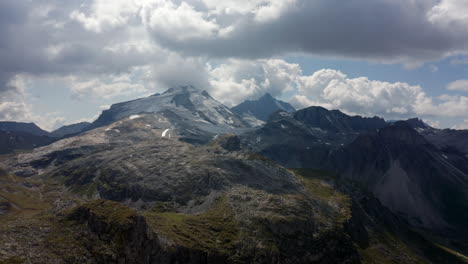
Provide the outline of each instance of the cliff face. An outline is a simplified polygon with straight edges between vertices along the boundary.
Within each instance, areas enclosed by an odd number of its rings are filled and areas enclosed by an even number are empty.
[[[78,207],[68,215],[67,219],[84,225],[102,241],[111,246],[116,254],[111,257],[106,255],[102,255],[97,258],[97,263],[150,263],[151,256],[160,250],[159,243],[148,229],[145,217],[139,215],[133,210],[116,202],[101,200],[96,200]]]
[[[118,203],[104,200],[97,200],[82,205],[74,209],[67,216],[68,226],[79,225],[84,227],[74,234],[75,239],[85,236],[100,242],[87,245],[86,251],[92,253],[93,259],[96,263],[184,263],[196,264],[220,263],[359,263],[359,258],[349,239],[342,233],[330,230],[325,232],[317,237],[313,237],[306,231],[314,227],[315,223],[298,219],[272,219],[260,217],[251,218],[253,227],[261,227],[255,231],[262,231],[256,237],[252,237],[250,227],[236,216],[234,212],[235,208],[230,206],[228,198],[222,198],[211,208],[206,213],[195,215],[185,215],[170,213],[149,212],[142,216],[135,211]],[[104,245],[107,250],[101,251],[94,245]],[[297,245],[298,237],[302,243]]]

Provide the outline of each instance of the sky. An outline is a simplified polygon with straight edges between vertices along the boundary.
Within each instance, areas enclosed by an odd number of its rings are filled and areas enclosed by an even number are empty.
[[[228,106],[233,106],[247,99],[255,99],[267,92],[294,105],[298,109],[314,105],[340,110],[351,115],[380,116],[388,120],[396,120],[419,117],[432,126],[440,128],[468,129],[468,1],[462,0],[184,0],[0,0],[0,120],[34,122],[46,130],[52,130],[63,125],[84,121],[91,121],[112,104],[162,92],[171,87],[190,84],[208,91],[214,98]]]

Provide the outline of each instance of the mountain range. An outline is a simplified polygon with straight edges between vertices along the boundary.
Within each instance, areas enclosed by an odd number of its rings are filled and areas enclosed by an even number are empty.
[[[350,116],[340,111],[311,107],[296,111],[292,106],[267,94],[259,99],[247,101],[230,109],[214,99],[206,92],[190,85],[170,89],[161,94],[113,105],[90,124],[78,124],[36,136],[51,139],[40,146],[11,141],[8,150],[30,150],[0,157],[0,263],[136,263],[466,263],[468,259],[468,167],[467,130],[438,130],[417,119],[389,123],[378,117]],[[38,133],[37,126],[8,123],[0,128],[7,127],[2,133]]]

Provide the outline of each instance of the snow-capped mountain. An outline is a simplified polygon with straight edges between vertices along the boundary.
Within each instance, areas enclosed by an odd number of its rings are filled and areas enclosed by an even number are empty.
[[[242,131],[251,127],[250,123],[242,118],[227,107],[214,99],[205,91],[199,90],[192,86],[183,86],[172,88],[161,94],[157,94],[144,98],[112,105],[110,109],[103,112],[97,120],[90,125],[87,129],[88,130],[107,125],[116,121],[135,115],[146,113],[160,113],[173,122],[179,124],[181,127],[186,126],[195,127],[210,134],[233,133],[237,133]]]
[[[289,112],[291,113],[296,111],[296,109],[288,103],[278,100],[274,98],[268,93],[257,100],[248,100],[232,108],[231,110],[236,113],[243,116],[248,116],[250,115],[256,118],[265,122],[267,121],[271,114],[281,110],[282,111]]]

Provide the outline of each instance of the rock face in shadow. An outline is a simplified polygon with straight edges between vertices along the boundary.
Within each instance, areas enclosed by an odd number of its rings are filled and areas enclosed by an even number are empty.
[[[386,122],[380,118],[365,118],[358,116],[349,116],[339,111],[335,110],[331,111],[321,107],[309,107],[293,113],[279,112],[273,114],[264,126],[254,131],[243,134],[242,139],[244,143],[255,151],[275,161],[284,166],[291,168],[328,168],[330,156],[333,152],[345,145],[349,144],[360,134],[373,132],[385,126]]]
[[[360,136],[352,143],[340,150],[333,156],[335,167],[342,177],[359,182],[368,188],[383,204],[394,212],[403,215],[412,225],[442,231],[455,230],[459,232],[467,232],[462,223],[468,221],[468,215],[464,213],[467,209],[468,172],[453,164],[451,160],[456,158],[468,160],[462,156],[445,153],[435,147],[416,131],[407,122],[398,122],[384,128],[373,134]]]
[[[0,131],[0,155],[12,153],[16,151],[20,151],[29,150],[49,144],[56,140],[47,136],[40,136],[32,134],[26,132],[22,132]]]

